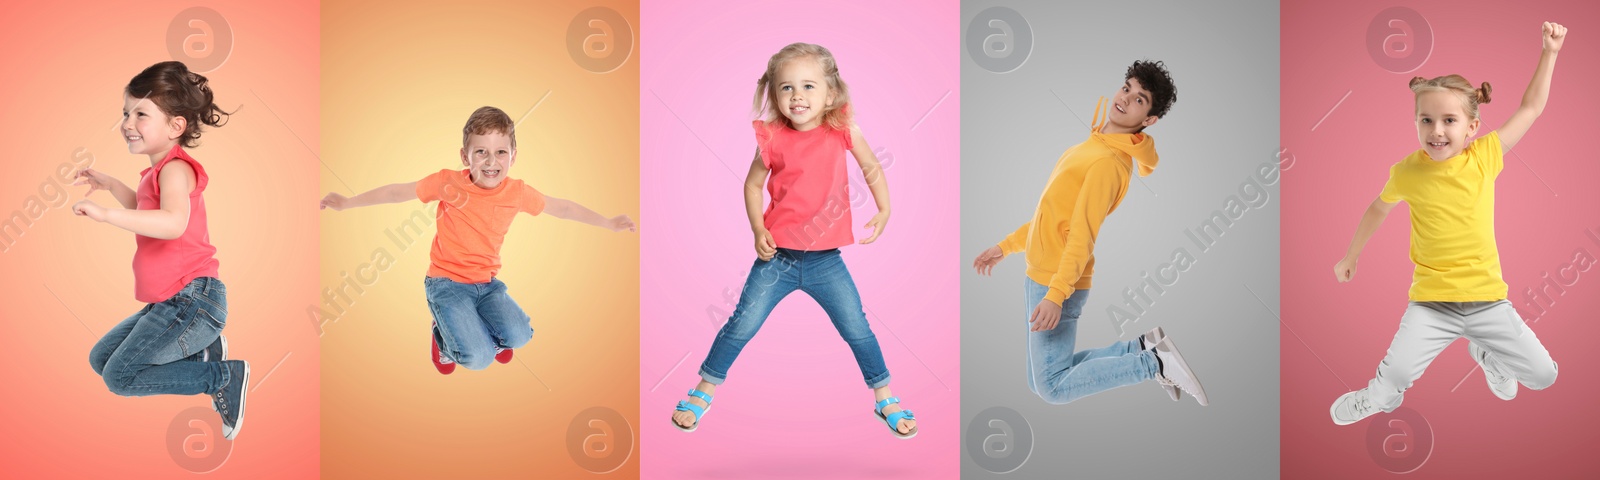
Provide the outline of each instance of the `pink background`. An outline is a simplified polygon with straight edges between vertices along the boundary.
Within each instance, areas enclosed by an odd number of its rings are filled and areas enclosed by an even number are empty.
[[[958,258],[959,45],[957,4],[823,2],[807,3],[803,9],[755,6],[745,2],[645,2],[641,22],[641,363],[642,471],[645,478],[953,478],[957,476],[959,387]],[[897,440],[871,412],[873,400],[847,347],[817,304],[799,291],[782,302],[736,362],[702,428],[688,435],[669,425],[673,406],[698,380],[697,370],[718,330],[732,310],[755,255],[742,199],[742,184],[755,150],[750,109],[755,84],[771,55],[796,40],[817,43],[833,51],[854,100],[857,122],[887,170],[894,216],[876,243],[842,249],[893,377],[891,388],[919,418],[921,433],[910,441]],[[860,197],[853,214],[858,227],[876,213],[864,184],[855,180],[850,189]],[[851,158],[852,177],[861,174]]]
[[[1335,426],[1327,409],[1340,394],[1366,385],[1390,343],[1406,305],[1412,265],[1408,258],[1408,207],[1396,208],[1365,250],[1355,282],[1339,285],[1330,272],[1345,250],[1361,215],[1383,186],[1389,166],[1418,148],[1408,79],[1456,73],[1494,86],[1493,103],[1481,107],[1482,135],[1498,127],[1516,109],[1540,55],[1539,26],[1543,20],[1562,22],[1571,32],[1557,63],[1550,101],[1544,113],[1507,159],[1497,184],[1497,239],[1511,300],[1565,371],[1551,388],[1541,391],[1522,390],[1513,402],[1494,398],[1461,341],[1445,350],[1406,394],[1404,407],[1418,411],[1430,424],[1436,441],[1427,462],[1410,475],[1431,478],[1540,473],[1562,478],[1590,477],[1600,461],[1591,451],[1600,441],[1600,413],[1593,409],[1600,387],[1584,368],[1600,359],[1589,344],[1597,330],[1594,313],[1600,310],[1600,270],[1567,267],[1579,248],[1595,259],[1600,247],[1585,231],[1600,232],[1600,192],[1592,187],[1600,173],[1594,154],[1596,91],[1591,83],[1600,70],[1600,25],[1589,2],[1540,2],[1537,10],[1522,2],[1449,1],[1408,4],[1428,21],[1435,41],[1430,57],[1414,72],[1399,74],[1380,69],[1366,51],[1367,24],[1391,3],[1353,2],[1285,2],[1282,13],[1282,142],[1294,161],[1285,173],[1282,248],[1281,414],[1282,470],[1285,478],[1366,478],[1387,473],[1367,454],[1367,428],[1384,414],[1351,426]],[[1567,277],[1565,292],[1541,314],[1523,295],[1543,282],[1545,275]]]

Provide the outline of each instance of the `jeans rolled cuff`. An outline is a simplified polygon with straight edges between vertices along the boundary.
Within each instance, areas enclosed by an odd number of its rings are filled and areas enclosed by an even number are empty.
[[[891,377],[889,373],[886,372],[877,378],[868,380],[867,382],[868,388],[873,389],[882,388],[888,386],[891,381]]]
[[[706,382],[715,385],[721,385],[725,381],[725,377],[717,376],[702,368],[699,372],[701,379]]]

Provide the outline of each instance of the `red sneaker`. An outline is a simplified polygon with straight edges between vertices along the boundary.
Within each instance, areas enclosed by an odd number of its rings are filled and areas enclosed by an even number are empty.
[[[514,350],[506,348],[497,348],[497,351],[495,355],[495,360],[501,364],[508,364],[512,359]]]
[[[430,335],[432,344],[431,357],[433,363],[436,369],[442,374],[450,374],[455,370],[456,366],[454,362],[448,358],[442,355],[439,347],[438,340],[436,335]],[[437,333],[437,326],[434,326],[434,333]]]

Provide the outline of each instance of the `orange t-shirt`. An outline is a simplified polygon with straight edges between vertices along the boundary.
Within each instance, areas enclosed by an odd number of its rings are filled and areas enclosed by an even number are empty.
[[[520,180],[508,178],[493,189],[484,189],[472,183],[468,170],[450,170],[446,169],[430,175],[417,182],[417,198],[425,203],[439,201],[436,217],[436,234],[430,254],[431,263],[427,275],[431,277],[447,277],[459,283],[485,283],[493,279],[501,266],[499,252],[514,217],[521,211],[537,216],[546,204],[542,194]]]

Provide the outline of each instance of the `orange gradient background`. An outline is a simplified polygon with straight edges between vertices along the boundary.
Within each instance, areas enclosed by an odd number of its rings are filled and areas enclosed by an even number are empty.
[[[431,317],[424,291],[436,204],[412,202],[321,213],[321,290],[343,289],[355,301],[320,304],[338,318],[323,324],[323,474],[329,478],[568,478],[591,475],[568,454],[568,426],[581,411],[599,405],[623,414],[634,441],[611,452],[628,460],[606,476],[630,478],[638,476],[638,236],[544,216],[517,216],[503,246],[500,278],[533,321],[534,338],[509,364],[440,376],[429,362]],[[326,131],[319,182],[323,191],[351,195],[389,184],[413,182],[444,168],[460,169],[461,128],[474,108],[497,106],[518,121],[518,157],[507,173],[551,196],[572,200],[604,215],[638,215],[638,7],[636,3],[416,2],[328,2],[322,3],[322,124]],[[598,74],[580,68],[567,53],[567,25],[581,10],[603,4],[625,17],[634,33],[629,59],[613,72]],[[423,232],[412,244],[396,243],[388,234],[420,212]],[[289,200],[292,205],[314,206],[321,193]],[[394,257],[385,270],[372,263],[375,254]],[[310,330],[313,324],[304,312],[291,322]]]
[[[0,14],[0,62],[7,66],[0,101],[8,113],[0,117],[5,152],[0,186],[0,221],[8,221],[36,195],[51,206],[19,236],[8,228],[0,257],[0,327],[9,343],[1,367],[0,460],[7,478],[172,478],[190,475],[167,449],[195,431],[169,437],[169,424],[185,409],[200,408],[214,421],[206,395],[124,398],[111,393],[87,363],[89,350],[103,333],[144,306],[133,298],[132,258],[135,246],[133,233],[70,214],[70,204],[83,198],[86,187],[69,187],[66,199],[47,186],[78,150],[93,156],[92,166],[134,187],[149,158],[130,154],[114,125],[120,118],[123,86],[136,74],[154,63],[175,59],[166,46],[168,25],[194,2],[149,1],[72,6],[48,2],[4,2]],[[292,199],[316,195],[314,147],[319,143],[317,10],[315,2],[209,4],[232,29],[233,48],[209,53],[228,57],[217,69],[205,73],[222,108],[238,111],[223,128],[208,129],[192,154],[204,164],[211,178],[206,194],[211,242],[217,247],[221,278],[229,289],[229,357],[251,361],[252,377],[246,420],[236,442],[202,438],[217,456],[231,443],[226,459],[208,477],[304,478],[316,474],[319,462],[318,342],[314,332],[299,321],[305,304],[316,296],[315,210],[293,207]],[[98,191],[90,198],[103,206],[117,206],[110,194]]]

